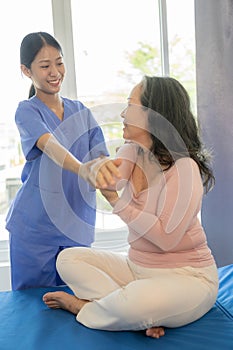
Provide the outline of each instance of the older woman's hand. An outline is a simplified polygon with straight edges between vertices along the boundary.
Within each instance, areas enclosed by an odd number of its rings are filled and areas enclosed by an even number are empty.
[[[86,163],[81,164],[79,168],[79,175],[85,180],[91,184],[95,188],[103,189],[110,185],[114,185],[116,178],[121,178],[120,173],[118,168],[121,163],[121,159],[115,159],[113,160],[107,157],[99,158],[90,161]]]

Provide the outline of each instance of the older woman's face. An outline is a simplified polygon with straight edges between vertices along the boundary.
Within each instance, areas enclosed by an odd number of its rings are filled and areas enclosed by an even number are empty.
[[[128,104],[126,108],[122,111],[121,116],[123,119],[123,126],[124,124],[123,133],[123,139],[134,141],[146,147],[149,147],[151,143],[151,139],[150,134],[148,131],[147,123],[148,119],[146,110],[144,110],[140,100],[142,86],[139,84],[133,88],[128,98]]]

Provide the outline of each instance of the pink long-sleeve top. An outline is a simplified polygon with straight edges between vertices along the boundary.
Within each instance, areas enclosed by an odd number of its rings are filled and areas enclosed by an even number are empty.
[[[170,268],[187,266],[198,267],[204,267],[214,264],[214,259],[208,246],[205,233],[198,217],[201,207],[203,192],[203,186],[198,166],[195,161],[187,157],[177,160],[171,168],[163,172],[158,164],[149,158],[149,152],[138,152],[139,147],[134,143],[127,143],[121,147],[117,155],[123,159],[120,169],[122,176],[122,180],[117,185],[117,189],[122,189],[120,197],[114,206],[113,213],[117,214],[127,225],[129,230],[128,241],[130,246],[129,251],[129,259],[135,263],[145,267]],[[137,193],[132,182],[132,175],[133,169],[136,163],[143,168],[149,187]]]

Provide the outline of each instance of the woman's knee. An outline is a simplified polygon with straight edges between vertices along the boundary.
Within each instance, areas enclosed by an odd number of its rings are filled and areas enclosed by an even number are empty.
[[[91,248],[75,247],[69,247],[71,248],[66,248],[59,253],[57,257],[56,263],[56,267],[58,271],[59,271],[62,266],[72,263],[76,263],[77,264],[79,260],[82,260],[81,255],[82,257],[82,251],[85,250],[90,249]]]

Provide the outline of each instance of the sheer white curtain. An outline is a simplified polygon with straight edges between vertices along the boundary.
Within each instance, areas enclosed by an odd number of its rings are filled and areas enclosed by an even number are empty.
[[[195,0],[196,49],[197,81],[197,94],[198,114],[202,126],[204,139],[208,146],[212,149],[214,160],[213,166],[216,179],[216,184],[213,190],[204,198],[202,214],[202,221],[206,230],[208,240],[217,261],[218,266],[223,266],[233,263],[233,0]]]

